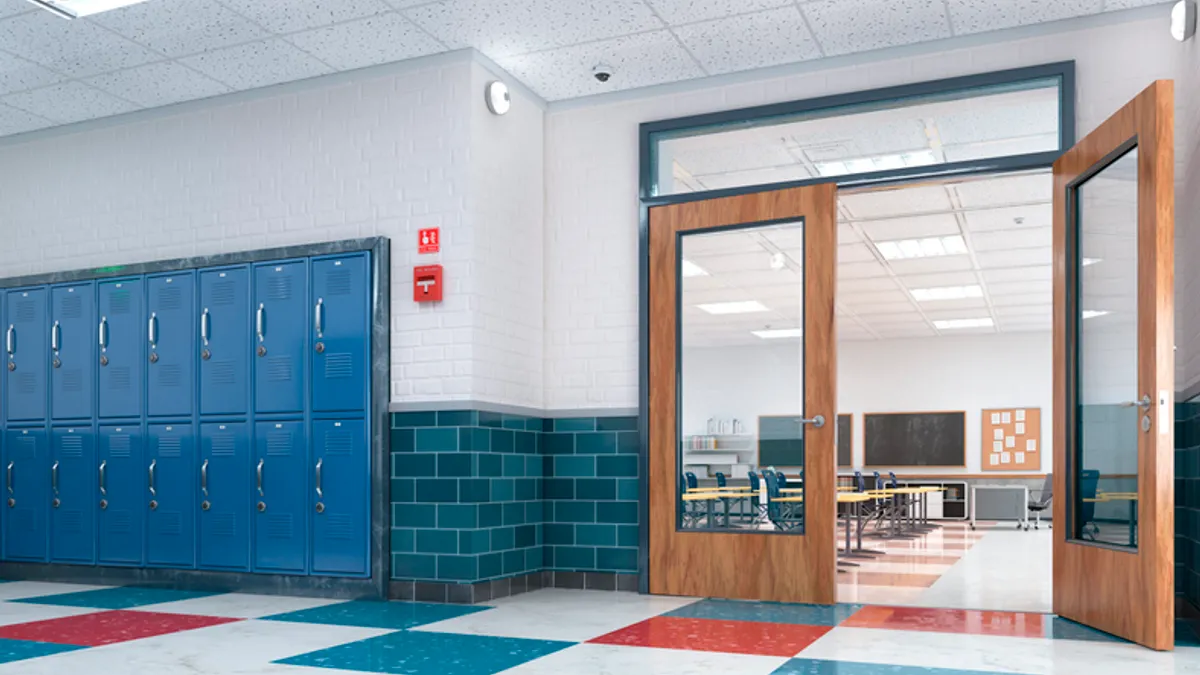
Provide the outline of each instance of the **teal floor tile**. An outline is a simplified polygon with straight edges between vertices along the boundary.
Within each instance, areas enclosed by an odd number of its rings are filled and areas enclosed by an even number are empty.
[[[265,620],[352,626],[401,630],[487,610],[489,607],[410,602],[353,601],[264,617]]]
[[[1126,642],[1125,640],[1109,634],[1069,620],[1064,618],[1055,616],[1046,622],[1045,638],[1108,642]]]
[[[114,610],[126,609],[148,605],[219,595],[223,593],[178,590],[162,588],[134,587],[119,587],[20,599],[13,601],[33,604],[81,607]]]
[[[759,602],[713,599],[706,599],[666,613],[665,616],[721,620],[795,624],[819,626],[836,626],[863,607],[857,604],[814,605],[770,602]]]
[[[574,645],[570,642],[413,631],[402,631],[301,655],[274,662],[281,664],[380,673],[411,675],[491,675]]]
[[[771,675],[998,675],[1004,671],[988,671],[934,668],[870,663],[793,658],[774,671]]]
[[[0,663],[7,663],[41,657],[59,653],[77,650],[83,648],[72,645],[55,644],[6,639],[0,638]]]

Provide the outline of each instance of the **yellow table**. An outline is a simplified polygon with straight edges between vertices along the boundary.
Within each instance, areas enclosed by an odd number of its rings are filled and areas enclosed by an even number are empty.
[[[1089,503],[1103,503],[1124,501],[1129,503],[1130,508],[1129,523],[1129,546],[1133,547],[1137,545],[1137,507],[1139,496],[1137,492],[1098,492],[1096,498],[1084,498],[1083,501]]]
[[[805,488],[783,488],[778,491],[782,494],[803,494]]]

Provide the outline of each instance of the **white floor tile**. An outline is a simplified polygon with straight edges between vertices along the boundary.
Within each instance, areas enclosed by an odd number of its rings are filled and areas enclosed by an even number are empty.
[[[80,592],[108,588],[104,586],[31,581],[13,581],[15,582],[0,583],[0,601],[30,598],[46,595],[51,595]]]
[[[0,605],[0,626],[4,626],[55,619],[92,613],[100,611],[92,608],[30,604],[24,603],[8,602]]]
[[[710,675],[716,673],[747,675],[768,675],[789,659],[782,657],[754,656],[636,647],[588,644],[581,644],[504,671],[504,675]]]
[[[912,604],[930,607],[983,609],[1048,613],[1052,611],[1052,532],[1046,529],[1025,531],[997,529],[990,531]]]
[[[271,615],[302,610],[345,602],[342,600],[230,593],[226,594],[142,606],[135,609],[142,611],[248,619],[256,619]]]

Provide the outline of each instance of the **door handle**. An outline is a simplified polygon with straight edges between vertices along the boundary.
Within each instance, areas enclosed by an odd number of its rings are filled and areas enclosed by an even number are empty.
[[[207,479],[209,460],[205,458],[201,468],[201,487],[203,495],[206,497],[208,496]]]
[[[155,482],[155,478],[156,458],[150,464],[148,470],[148,485],[151,496],[156,496]]]
[[[204,308],[200,321],[200,331],[203,345],[207,348],[209,341],[209,328],[210,314],[208,308]]]
[[[1152,398],[1147,394],[1140,399],[1135,401],[1127,401],[1120,404],[1123,407],[1137,407],[1143,410],[1148,410],[1152,405]]]
[[[59,321],[55,321],[51,330],[51,349],[55,352],[59,351],[60,347],[60,334],[61,330]]]
[[[148,342],[152,348],[156,348],[157,338],[157,317],[155,312],[152,312],[148,321]]]
[[[101,495],[106,495],[106,481],[105,477],[106,467],[106,459],[99,464],[99,491]]]
[[[15,325],[10,324],[6,333],[6,353],[11,356],[15,354]]]
[[[318,297],[314,311],[314,329],[318,338],[322,337],[323,329],[323,299]]]
[[[320,458],[316,464],[315,469],[315,477],[316,493],[319,498],[323,498],[322,481],[322,472],[323,458]]]
[[[107,348],[108,341],[107,326],[107,321],[106,317],[102,317],[99,324],[98,331],[98,342],[99,346],[102,350]]]
[[[265,459],[261,457],[256,467],[257,489],[260,496],[264,496],[263,483],[263,471]]]
[[[256,311],[256,320],[255,324],[256,328],[256,332],[259,342],[263,342],[265,337],[265,304],[261,303]]]
[[[59,462],[55,461],[51,468],[51,479],[52,489],[56,497],[59,493],[58,486],[58,476]]]
[[[14,494],[13,479],[13,472],[15,461],[10,461],[7,466],[6,473],[6,484],[7,490],[10,495]]]
[[[801,424],[810,424],[817,428],[822,428],[825,424],[825,417],[821,415],[818,415],[812,418],[801,418],[800,420]]]

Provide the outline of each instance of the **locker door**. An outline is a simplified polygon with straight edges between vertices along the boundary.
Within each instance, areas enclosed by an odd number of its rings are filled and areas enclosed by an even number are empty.
[[[100,418],[138,417],[142,415],[143,381],[145,358],[143,350],[146,340],[146,324],[144,316],[143,280],[139,278],[101,282],[98,286],[99,344],[98,372],[99,390],[98,408]]]
[[[91,282],[51,288],[51,414],[54,419],[84,419],[93,417],[95,361],[93,349],[96,339],[97,321],[95,317],[95,286]]]
[[[6,347],[8,358],[5,386],[7,421],[29,421],[45,419],[47,410],[47,371],[49,367],[49,338],[47,320],[47,292],[45,288],[8,291],[6,298],[6,313],[9,321],[6,334]]]
[[[141,565],[143,558],[144,518],[147,509],[146,488],[146,462],[143,457],[143,436],[140,424],[125,426],[100,426],[98,437],[98,479],[99,493],[98,533],[98,560],[102,564]]]
[[[258,422],[255,428],[255,463],[263,462],[263,495],[256,498],[267,506],[255,514],[255,571],[303,573],[306,567],[307,547],[307,519],[309,511],[309,468],[306,432],[302,421],[288,422]]]
[[[201,425],[199,547],[199,566],[209,568],[245,570],[249,568],[249,510],[251,499],[249,428],[248,423],[210,423]]]
[[[304,411],[304,362],[307,319],[307,261],[299,260],[255,266],[254,295],[255,319],[255,408],[258,413],[290,413]]]
[[[366,253],[349,256],[313,260],[313,353],[312,384],[313,410],[317,412],[340,412],[365,410],[367,403],[367,387],[369,325],[369,285]]]
[[[48,541],[47,521],[49,508],[50,468],[46,431],[42,429],[8,429],[5,434],[5,475],[7,519],[4,535],[4,556],[6,560],[45,561],[47,557]]]
[[[251,341],[250,329],[251,321],[248,268],[236,268],[200,272],[200,415],[229,414],[245,414],[248,410],[249,386],[249,357]]]
[[[142,493],[147,515],[146,561],[151,566],[193,567],[195,563],[195,517],[197,470],[194,459],[195,451],[192,425],[186,424],[153,424],[148,426],[148,450],[143,474]]]
[[[366,576],[369,572],[368,558],[369,508],[370,489],[367,430],[363,420],[318,420],[313,422],[314,501],[312,559],[312,574]]]
[[[94,563],[96,536],[95,530],[97,469],[95,458],[94,436],[90,426],[57,428],[52,430],[50,536],[50,559],[55,562]]]
[[[194,272],[184,272],[177,274],[147,278],[149,316],[146,336],[149,353],[148,360],[148,416],[191,416],[195,354],[193,347],[196,316],[194,309]]]

